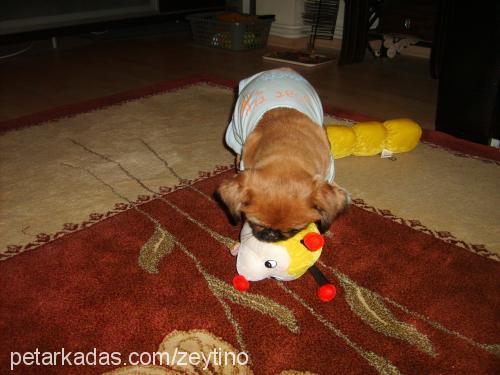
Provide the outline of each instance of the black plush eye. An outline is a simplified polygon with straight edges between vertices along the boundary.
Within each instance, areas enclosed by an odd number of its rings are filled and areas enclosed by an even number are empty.
[[[277,266],[277,262],[274,260],[267,260],[264,264],[266,268],[275,268]]]

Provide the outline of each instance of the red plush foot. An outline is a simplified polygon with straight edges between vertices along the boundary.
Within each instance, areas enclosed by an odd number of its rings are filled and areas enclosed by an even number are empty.
[[[326,284],[322,286],[317,290],[317,294],[320,300],[326,302],[333,300],[333,299],[336,295],[336,289],[334,285],[330,284]]]
[[[324,244],[324,238],[319,233],[312,232],[308,233],[307,233],[303,239],[303,242],[306,247],[311,251],[316,251],[322,248]]]
[[[233,279],[233,287],[239,291],[243,292],[249,289],[249,283],[247,279],[242,275],[236,275]]]

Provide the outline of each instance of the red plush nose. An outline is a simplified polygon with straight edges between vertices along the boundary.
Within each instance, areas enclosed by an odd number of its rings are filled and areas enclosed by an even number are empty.
[[[233,287],[239,291],[243,292],[249,289],[249,283],[247,279],[242,275],[236,275],[233,279]]]
[[[319,233],[311,232],[306,234],[303,240],[304,244],[308,249],[312,251],[316,251],[322,248],[324,244],[324,238]]]

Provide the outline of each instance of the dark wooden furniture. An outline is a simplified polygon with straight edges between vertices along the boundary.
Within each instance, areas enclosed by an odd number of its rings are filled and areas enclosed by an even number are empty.
[[[434,32],[436,21],[436,17],[438,9],[438,0],[385,0],[380,4],[379,13],[379,25],[374,31],[375,33],[384,34],[409,35],[414,36],[420,39],[424,42],[432,42],[434,36]]]
[[[194,13],[211,11],[224,10],[226,6],[225,0],[116,0],[112,2],[107,2],[95,0],[91,1],[69,0],[65,1],[53,0],[41,2],[36,0],[25,2],[11,0],[0,2],[0,44],[5,44],[37,40],[69,35],[106,30],[117,30],[131,28],[138,26],[152,26],[174,21],[185,21],[185,16]]]
[[[439,79],[438,103],[435,129],[479,143],[488,144],[492,138],[500,139],[500,2],[495,0],[484,0],[476,5],[465,2],[446,0],[442,0],[445,5],[442,10],[444,22],[441,31],[443,43],[442,56],[442,68]]]
[[[346,0],[343,43],[339,61],[340,65],[361,62],[366,54],[369,36],[374,33],[390,33],[415,36],[431,47],[430,73],[432,77],[440,79],[439,88],[435,129],[479,143],[488,144],[492,138],[500,139],[500,109],[500,0],[484,0],[479,4],[450,0],[413,0]],[[379,27],[373,32],[369,29],[375,17],[380,19]]]
[[[384,36],[391,35],[398,39],[410,38],[417,40],[416,44],[431,48],[431,55],[439,54],[439,49],[441,45],[438,40],[440,36],[436,34],[439,22],[439,0],[347,0],[344,16],[344,30],[342,48],[339,61],[340,66],[363,61],[367,48],[371,50],[368,40],[380,39],[383,43]],[[432,77],[437,78],[440,70],[440,59],[431,58],[430,70]],[[380,51],[383,56],[386,50],[383,46]],[[373,27],[377,21],[379,26]]]
[[[373,8],[377,2],[368,0],[346,0],[345,4],[343,30],[342,46],[339,61],[339,65],[344,65],[356,63],[363,61],[366,51],[368,40],[369,19],[371,14],[373,14]]]

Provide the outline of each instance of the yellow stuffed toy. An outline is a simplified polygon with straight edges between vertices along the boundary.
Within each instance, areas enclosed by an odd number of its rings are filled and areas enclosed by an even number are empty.
[[[319,286],[317,290],[318,298],[326,302],[331,300],[335,297],[336,289],[314,264],[320,256],[324,245],[324,240],[314,223],[309,224],[306,228],[287,240],[269,243],[258,240],[253,234],[249,223],[245,222],[242,228],[240,236],[241,243],[236,244],[231,251],[232,255],[237,256],[236,266],[238,274],[233,279],[233,286],[240,291],[248,290],[250,281],[258,281],[268,278],[274,278],[279,280],[288,281],[297,279],[309,270]]]
[[[326,130],[331,146],[332,155],[337,159],[350,155],[361,156],[370,156],[379,154],[385,151],[389,154],[405,152],[409,151],[416,147],[420,139],[422,132],[422,128],[417,123],[410,119],[401,118],[386,121],[382,123],[376,121],[362,122],[358,123],[351,127],[344,125],[326,125]]]

